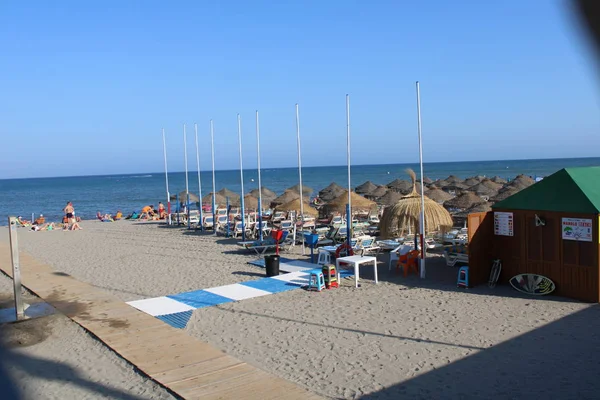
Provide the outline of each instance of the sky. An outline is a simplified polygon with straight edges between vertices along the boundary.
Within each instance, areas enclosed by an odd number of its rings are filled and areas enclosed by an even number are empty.
[[[566,0],[508,0],[500,2],[470,0],[322,1],[119,1],[86,2],[65,0],[60,2],[0,2],[0,149],[0,178],[62,176],[163,171],[163,153],[161,129],[165,129],[170,171],[184,170],[183,125],[187,125],[189,169],[195,169],[194,123],[198,124],[199,151],[202,170],[210,169],[209,119],[214,119],[216,169],[239,168],[237,113],[241,118],[244,168],[256,167],[255,110],[260,112],[261,162],[265,168],[297,166],[295,103],[299,104],[302,162],[305,166],[346,164],[346,133],[345,94],[350,94],[352,164],[402,163],[419,161],[415,81],[420,81],[424,162],[599,156],[600,136],[598,64]]]

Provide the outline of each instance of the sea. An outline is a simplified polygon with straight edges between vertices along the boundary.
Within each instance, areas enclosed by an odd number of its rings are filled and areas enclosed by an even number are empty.
[[[166,183],[164,171],[150,173],[44,178],[12,179],[0,180],[0,225],[7,225],[8,216],[21,216],[26,219],[43,214],[47,221],[59,221],[62,217],[62,210],[68,201],[73,202],[77,215],[85,219],[95,218],[96,212],[114,213],[119,209],[126,215],[139,210],[146,205],[157,205],[160,200],[166,204]],[[424,175],[432,179],[445,178],[452,174],[462,178],[478,175],[492,177],[497,175],[509,180],[521,173],[536,178],[542,178],[566,167],[600,166],[600,158],[579,158],[575,159],[547,159],[424,163]],[[355,187],[367,181],[377,184],[386,184],[398,178],[408,180],[406,169],[411,168],[418,174],[419,164],[390,164],[386,165],[352,165],[351,170],[351,186]],[[302,167],[302,185],[315,189],[315,194],[333,181],[344,187],[348,186],[347,166]],[[297,168],[266,168],[261,170],[262,185],[280,194],[287,188],[299,183],[299,172]],[[242,192],[240,170],[215,171],[215,190],[226,188],[238,193]],[[170,194],[176,194],[185,190],[185,172],[168,172]],[[258,187],[258,174],[256,169],[244,169],[243,176],[245,193]],[[212,192],[212,171],[200,171],[202,196]],[[189,192],[199,194],[199,188],[197,171],[188,171]]]

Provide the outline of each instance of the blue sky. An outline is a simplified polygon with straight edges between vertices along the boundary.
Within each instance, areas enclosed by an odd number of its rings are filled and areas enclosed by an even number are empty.
[[[597,64],[564,1],[539,0],[517,1],[346,1],[260,1],[200,2],[194,1],[0,2],[0,94],[2,152],[0,178],[162,171],[161,127],[166,129],[170,169],[183,170],[182,123],[188,126],[190,166],[194,165],[193,123],[199,123],[201,168],[210,169],[209,118],[215,121],[216,168],[238,168],[236,113],[242,116],[244,166],[256,167],[254,110],[260,110],[262,162],[265,167],[296,166],[295,103],[299,103],[304,166],[345,164],[345,93],[351,95],[352,159],[357,164],[397,163],[418,161],[414,81],[421,81],[424,161],[448,161],[597,156],[600,144]]]

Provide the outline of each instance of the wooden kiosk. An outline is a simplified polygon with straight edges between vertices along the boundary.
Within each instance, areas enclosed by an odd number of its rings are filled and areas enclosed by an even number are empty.
[[[502,270],[498,283],[507,283],[510,278],[521,273],[533,273],[543,275],[554,281],[556,288],[554,294],[590,302],[600,302],[600,223],[600,167],[562,169],[537,183],[492,206],[492,212],[472,214],[468,215],[470,271],[472,284],[485,284],[488,280],[492,263],[495,258],[502,260]]]

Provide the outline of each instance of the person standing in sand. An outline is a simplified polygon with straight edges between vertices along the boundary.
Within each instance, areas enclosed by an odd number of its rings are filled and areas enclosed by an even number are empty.
[[[65,208],[63,210],[66,218],[66,222],[70,225],[73,221],[74,215],[74,208],[71,202],[67,202],[67,204]]]

